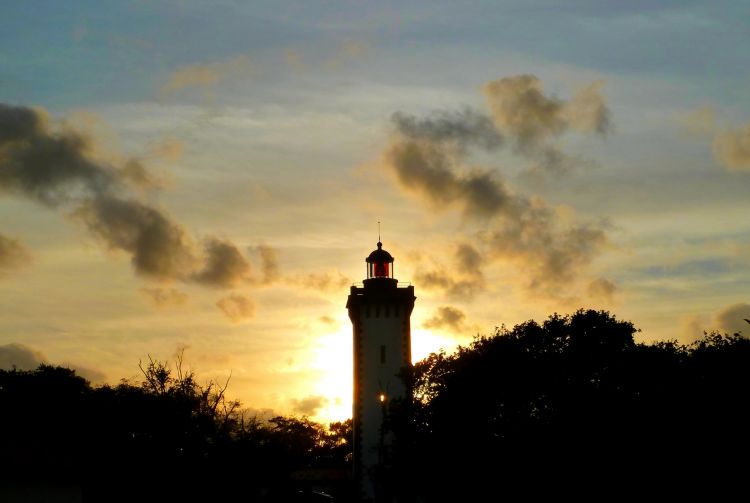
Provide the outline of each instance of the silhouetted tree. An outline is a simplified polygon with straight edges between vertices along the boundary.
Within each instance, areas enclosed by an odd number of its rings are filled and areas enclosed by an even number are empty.
[[[82,486],[85,501],[208,501],[241,497],[243,501],[265,501],[263,495],[277,487],[290,487],[293,471],[326,467],[347,470],[350,456],[351,421],[333,424],[328,428],[304,418],[278,417],[268,421],[244,415],[238,402],[225,398],[228,381],[221,385],[211,382],[200,386],[192,372],[183,370],[182,356],[178,355],[174,368],[163,362],[151,360],[142,366],[143,380],[139,383],[122,382],[116,386],[93,387],[72,370],[44,365],[33,371],[0,371],[0,490],[3,483],[62,483]]]
[[[428,500],[475,495],[499,494],[512,488],[534,492],[544,488],[571,486],[581,490],[594,487],[637,487],[636,481],[646,482],[648,473],[658,473],[662,483],[683,476],[700,466],[707,475],[706,456],[725,458],[739,445],[748,446],[748,393],[750,389],[750,353],[748,341],[738,336],[709,335],[691,347],[669,342],[637,345],[633,337],[637,331],[631,323],[620,321],[605,311],[580,311],[568,316],[553,315],[541,325],[531,320],[511,329],[498,328],[492,337],[480,337],[454,354],[436,353],[416,364],[413,371],[415,441],[420,475]]]

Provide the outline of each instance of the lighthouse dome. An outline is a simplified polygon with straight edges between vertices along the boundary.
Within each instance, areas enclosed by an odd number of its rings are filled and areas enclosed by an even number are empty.
[[[368,263],[381,263],[383,262],[392,263],[394,260],[390,253],[383,249],[382,248],[382,243],[378,241],[376,250],[372,251],[365,261]]]
[[[377,242],[377,249],[370,253],[366,260],[368,267],[368,279],[377,278],[393,278],[393,265],[394,259],[391,254],[382,248],[382,242]]]

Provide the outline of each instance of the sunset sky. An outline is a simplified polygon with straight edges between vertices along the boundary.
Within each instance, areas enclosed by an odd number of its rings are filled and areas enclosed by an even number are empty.
[[[590,307],[606,309],[640,327],[639,340],[675,339],[688,344],[705,330],[750,331],[750,200],[750,5],[744,1],[401,1],[31,1],[3,1],[0,19],[0,367],[30,368],[41,361],[69,365],[97,383],[139,378],[138,360],[171,359],[181,350],[201,380],[231,378],[229,393],[251,409],[308,415],[324,421],[351,415],[351,327],[345,308],[349,285],[364,279],[366,255],[375,247],[381,220],[383,247],[394,255],[396,278],[414,284],[417,298],[412,320],[413,353],[416,360],[441,347],[450,350],[498,327]]]

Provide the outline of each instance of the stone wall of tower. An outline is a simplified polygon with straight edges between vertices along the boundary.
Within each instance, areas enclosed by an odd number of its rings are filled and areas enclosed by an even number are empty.
[[[398,288],[395,280],[377,279],[365,282],[365,288],[352,287],[347,306],[353,324],[354,350],[354,395],[353,408],[355,481],[359,484],[364,500],[374,500],[378,484],[378,469],[389,465],[393,442],[393,435],[381,426],[392,400],[406,398],[407,391],[400,375],[401,370],[411,362],[410,317],[415,300],[413,287]],[[381,401],[381,393],[386,400]]]

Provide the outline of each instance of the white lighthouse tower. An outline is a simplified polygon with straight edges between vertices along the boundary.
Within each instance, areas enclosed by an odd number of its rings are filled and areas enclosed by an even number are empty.
[[[400,287],[393,275],[394,258],[377,242],[377,248],[366,258],[367,276],[362,286],[352,286],[346,307],[353,325],[354,375],[353,418],[354,446],[354,476],[356,485],[364,501],[388,501],[385,486],[384,473],[392,463],[393,445],[393,434],[384,423],[393,402],[408,398],[408,391],[400,374],[402,369],[411,364],[410,318],[415,299],[413,285]]]

